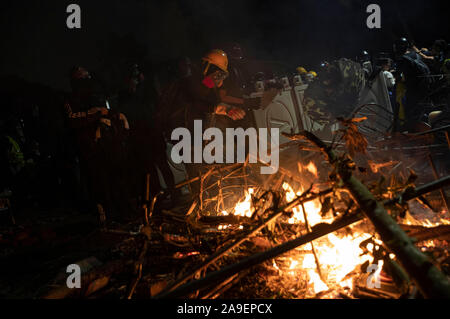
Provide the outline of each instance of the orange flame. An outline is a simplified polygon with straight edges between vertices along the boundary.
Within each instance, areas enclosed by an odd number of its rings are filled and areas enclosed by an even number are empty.
[[[316,177],[318,177],[318,171],[316,165],[312,162],[311,161],[305,166],[304,166],[299,162],[297,162],[298,169],[299,173],[301,173],[305,172],[305,171],[310,173]]]
[[[253,194],[254,190],[253,188],[249,188],[246,192],[245,198],[241,201],[236,204],[234,208],[234,215],[238,216],[247,217],[251,217],[254,211],[253,206],[252,208],[251,195]]]
[[[371,237],[370,234],[358,232],[355,228],[352,235],[339,236],[333,233],[326,236],[318,240],[314,241],[314,246],[322,273],[327,282],[323,282],[318,273],[316,262],[313,254],[311,252],[303,256],[302,267],[299,271],[307,270],[310,284],[315,294],[328,290],[333,285],[338,285],[344,287],[352,288],[352,280],[344,277],[358,266],[362,264],[367,260],[371,261],[374,258],[368,255],[363,255],[363,251],[359,246],[361,242]],[[325,218],[320,215],[321,205],[318,199],[304,204],[307,219],[310,226],[313,226],[319,223],[329,223],[333,221],[333,218]],[[290,223],[305,223],[302,207],[298,206],[293,209],[293,216],[287,221]],[[302,193],[302,189],[295,193],[291,185],[285,182],[282,186],[285,191],[286,200],[290,201]],[[295,257],[291,257],[291,265],[288,271],[292,271],[292,265],[296,265],[298,262]],[[311,251],[312,247],[310,243],[301,249]]]

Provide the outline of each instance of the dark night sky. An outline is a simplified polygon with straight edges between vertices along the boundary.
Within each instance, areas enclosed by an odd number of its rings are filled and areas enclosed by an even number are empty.
[[[107,56],[121,55],[110,44],[112,35],[124,36],[128,34],[147,47],[147,56],[154,62],[185,55],[195,58],[217,44],[231,41],[241,43],[250,57],[283,61],[293,66],[300,65],[312,67],[322,60],[337,57],[353,57],[363,49],[375,52],[390,50],[395,37],[407,35],[413,38],[419,46],[429,46],[434,39],[443,37],[449,40],[448,12],[443,1],[414,0],[410,1],[323,0],[271,1],[243,0],[239,1],[209,0],[181,0],[149,1],[139,0],[79,1],[75,0],[41,1],[3,0],[0,5],[1,11],[0,29],[2,42],[1,74],[13,74],[58,88],[68,88],[67,72],[71,65],[80,64],[93,68]],[[365,23],[367,17],[366,6],[370,3],[380,4],[382,12],[382,29],[369,31]],[[66,25],[66,7],[70,2],[81,5],[82,30],[68,29]]]

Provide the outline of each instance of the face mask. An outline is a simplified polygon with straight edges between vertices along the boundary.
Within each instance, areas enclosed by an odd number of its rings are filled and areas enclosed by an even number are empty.
[[[202,82],[202,84],[209,88],[214,88],[215,86],[214,80],[209,76],[208,76],[204,77],[204,78]]]
[[[223,71],[215,71],[204,78],[203,83],[203,84],[209,88],[217,87],[221,87],[223,83],[223,79],[224,80],[228,77],[228,73]]]

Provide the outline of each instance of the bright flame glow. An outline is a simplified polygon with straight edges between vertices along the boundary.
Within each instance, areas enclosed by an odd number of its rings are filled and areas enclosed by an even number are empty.
[[[234,210],[234,215],[238,216],[247,217],[251,217],[254,211],[252,206],[251,197],[252,193],[253,194],[254,190],[253,188],[249,188],[246,192],[245,198],[241,201],[236,204]]]
[[[291,269],[295,269],[298,264],[298,261],[297,260],[293,260],[292,259],[291,264],[289,268],[289,269],[293,270]]]
[[[371,237],[369,233],[358,232],[355,228],[352,235],[343,235],[339,236],[333,233],[314,241],[314,247],[317,257],[322,275],[326,283],[322,281],[319,275],[311,244],[304,245],[301,250],[310,252],[300,257],[296,257],[292,254],[290,258],[290,265],[286,272],[291,275],[292,270],[304,271],[306,269],[308,273],[309,281],[315,294],[328,290],[332,287],[337,285],[343,288],[353,288],[352,278],[345,277],[350,273],[366,261],[372,261],[373,257],[367,254],[363,255],[363,251],[359,246],[361,242]],[[304,204],[309,225],[313,226],[319,223],[332,222],[334,218],[325,218],[320,215],[321,205],[317,199]],[[292,224],[297,223],[304,223],[304,218],[301,205],[293,208],[293,216],[287,221]],[[282,187],[285,191],[286,201],[291,201],[301,194],[303,190],[294,193],[292,186],[285,182]],[[302,257],[304,258],[300,262],[302,267],[296,270],[296,267]],[[373,244],[369,249],[374,249]]]
[[[316,177],[318,177],[318,171],[316,166],[313,162],[309,162],[309,164],[305,167],[307,171],[308,171]]]
[[[450,220],[445,219],[441,218],[438,222],[432,222],[428,219],[418,220],[412,215],[408,212],[407,212],[404,220],[402,221],[407,225],[411,225],[427,227],[433,227],[441,225],[450,225]]]
[[[278,263],[274,260],[272,265],[282,277],[289,284],[305,275],[305,269],[308,276],[308,291],[315,294],[337,288],[353,289],[353,271],[359,272],[358,267],[367,261],[372,264],[374,257],[370,254],[366,254],[360,246],[363,241],[372,237],[372,235],[354,226],[350,226],[351,234],[341,232],[329,234],[313,241],[318,265],[314,256],[311,243],[302,246],[288,253],[287,262]],[[334,217],[322,217],[321,212],[321,204],[318,199],[304,203],[305,213],[310,228],[319,223],[333,223]],[[252,205],[252,194],[255,190],[250,188],[245,193],[245,198],[237,203],[234,208],[234,215],[247,217],[251,217],[254,212]],[[289,224],[305,224],[305,218],[301,204],[292,210],[292,217],[287,220]],[[297,192],[285,181],[281,186],[285,193],[285,198],[288,203],[305,191],[301,186]],[[408,214],[404,222],[409,225],[418,225],[430,227],[439,225],[428,220],[421,222]],[[299,165],[299,170],[308,171],[317,177],[317,167],[311,162],[305,166]],[[370,243],[366,246],[369,252],[373,253],[382,242],[376,238],[372,238],[375,244]],[[377,270],[372,277],[373,281],[379,279],[383,263],[380,259]],[[449,220],[441,220],[441,224],[450,224]],[[429,241],[426,246],[434,245],[433,241]],[[227,216],[227,212],[223,210],[222,215]],[[389,254],[390,258],[395,258],[394,254]],[[325,297],[331,297],[331,293],[327,293]],[[318,266],[320,269],[320,276]]]
[[[325,291],[329,290],[329,287],[322,281],[317,273],[313,270],[308,270],[308,274],[310,279],[309,284],[312,284],[314,291],[315,294]]]
[[[380,276],[383,266],[384,262],[383,260],[379,260],[378,262],[378,266],[376,270],[371,278],[371,283],[375,285],[376,283],[380,281]]]
[[[310,173],[316,177],[318,177],[318,171],[316,166],[313,162],[309,162],[306,166],[304,166],[299,162],[297,162],[298,169],[299,173],[302,173],[306,171]]]
[[[318,199],[304,203],[304,206],[307,213],[307,217],[309,225],[313,226],[321,222],[327,222],[327,221],[331,222],[333,220],[327,220],[323,218],[320,214],[321,209],[321,205]],[[292,224],[300,222],[305,223],[303,212],[301,204],[293,209],[293,215],[288,221],[288,223]],[[292,188],[289,184],[285,182],[282,186],[286,193],[286,201],[289,202],[293,200],[298,196],[302,194],[303,190],[302,189],[296,193],[294,192]]]

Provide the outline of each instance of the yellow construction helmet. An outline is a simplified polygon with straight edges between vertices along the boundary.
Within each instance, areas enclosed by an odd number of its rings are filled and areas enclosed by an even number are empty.
[[[317,77],[317,73],[314,71],[309,71],[308,74],[310,74],[314,77]]]
[[[307,72],[307,70],[303,67],[300,66],[296,68],[297,72],[300,74],[306,74]]]
[[[223,71],[228,73],[228,59],[226,54],[223,50],[216,49],[209,51],[202,59],[202,60],[207,62],[207,64],[202,74],[206,74],[211,64],[215,65]]]

